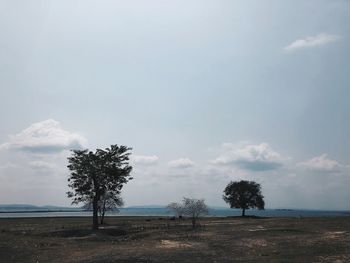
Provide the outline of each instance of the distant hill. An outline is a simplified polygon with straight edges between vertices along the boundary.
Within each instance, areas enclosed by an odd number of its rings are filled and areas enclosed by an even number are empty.
[[[141,206],[141,205],[139,206],[128,206],[124,208],[133,209],[152,209],[157,208],[155,209],[159,208],[163,209],[167,207],[164,205],[145,205]]]
[[[0,208],[34,208],[37,206],[25,204],[0,204]]]
[[[26,204],[0,204],[0,212],[4,212],[9,211],[9,212],[16,211],[68,211],[81,210],[81,208],[69,207],[52,206],[50,205],[42,206],[38,206]]]

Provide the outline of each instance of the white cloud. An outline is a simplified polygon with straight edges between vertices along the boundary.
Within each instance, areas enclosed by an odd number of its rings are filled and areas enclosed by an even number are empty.
[[[135,164],[152,165],[157,163],[159,159],[159,157],[155,155],[149,155],[151,156],[145,155],[132,155],[131,157],[131,161],[135,163]]]
[[[212,161],[213,164],[222,165],[230,165],[232,164],[242,169],[253,171],[262,171],[273,170],[281,167],[286,159],[282,157],[279,153],[275,152],[267,143],[255,144],[250,144],[242,146],[236,146],[232,144],[225,143],[223,145],[224,153],[219,156],[219,157]]]
[[[196,164],[193,161],[188,158],[179,158],[181,159],[173,160],[169,162],[168,163],[169,166],[175,168],[186,168],[194,166]]]
[[[5,169],[12,168],[16,167],[16,165],[10,162],[8,162],[4,164],[0,164],[0,169]]]
[[[289,52],[294,51],[298,49],[304,48],[308,48],[325,45],[334,42],[339,41],[340,37],[341,36],[322,33],[315,36],[309,36],[302,39],[299,39],[293,42],[284,48],[285,51]]]
[[[29,166],[34,169],[43,170],[50,170],[55,168],[56,167],[52,164],[44,161],[31,161],[30,163],[29,161]]]
[[[321,155],[313,158],[307,161],[299,163],[298,165],[305,168],[309,170],[321,172],[337,172],[341,170],[342,165],[340,164],[336,161],[329,158],[328,158],[327,154],[323,154]]]
[[[30,152],[35,153],[56,153],[65,150],[73,149],[82,148],[86,145],[87,141],[84,137],[78,134],[67,131],[62,128],[59,122],[52,119],[48,119],[48,120],[32,124],[27,128],[17,134],[9,136],[9,141],[1,145],[0,144],[0,149],[12,149]]]

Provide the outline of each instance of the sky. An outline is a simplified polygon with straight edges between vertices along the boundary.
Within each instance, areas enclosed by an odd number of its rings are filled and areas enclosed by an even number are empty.
[[[207,204],[214,206],[227,206],[222,199],[223,189],[230,181],[253,180],[261,184],[267,208],[350,209],[350,102],[350,2],[346,0],[265,0],[234,1],[230,0],[140,0],[122,1],[60,0],[0,1],[0,204],[71,205],[67,197],[69,172],[66,166],[71,149],[89,149],[104,148],[114,144],[125,145],[133,148],[131,158],[134,179],[124,186],[122,195],[127,206],[136,205],[163,205],[186,197],[204,198]]]

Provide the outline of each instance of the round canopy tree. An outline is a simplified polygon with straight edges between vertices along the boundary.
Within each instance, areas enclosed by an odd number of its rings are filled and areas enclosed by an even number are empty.
[[[264,201],[264,197],[261,192],[261,185],[253,181],[248,181],[242,180],[240,181],[231,181],[225,188],[223,197],[224,201],[230,205],[230,208],[238,208],[242,209],[242,216],[245,216],[245,210],[251,208],[256,208],[263,211],[265,205]]]
[[[129,157],[131,148],[125,146],[111,145],[111,147],[103,150],[102,149],[98,149],[94,152],[86,150],[73,150],[73,155],[67,159],[69,163],[68,167],[71,172],[68,185],[73,191],[68,192],[68,197],[73,198],[73,204],[77,204],[81,202],[86,203],[92,202],[93,214],[93,229],[98,229],[98,204],[104,196],[113,196],[115,197],[119,195],[124,184],[128,182],[131,178],[130,175],[132,168],[129,164]]]

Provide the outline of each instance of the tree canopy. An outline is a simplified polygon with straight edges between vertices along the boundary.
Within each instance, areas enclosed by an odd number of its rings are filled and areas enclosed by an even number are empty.
[[[111,145],[111,147],[103,150],[102,149],[98,149],[94,152],[87,150],[73,150],[72,156],[67,159],[69,163],[68,167],[71,172],[68,182],[69,182],[68,186],[73,190],[67,193],[69,198],[73,198],[72,204],[76,204],[82,202],[86,203],[91,202],[93,207],[93,229],[98,229],[98,204],[104,196],[108,195],[109,197],[117,196],[119,195],[124,184],[128,182],[132,178],[130,174],[133,168],[129,165],[129,157],[131,148],[125,146]]]
[[[265,205],[264,201],[264,197],[261,192],[261,185],[253,181],[248,181],[242,180],[240,181],[232,181],[225,187],[223,198],[225,202],[229,204],[231,208],[238,208],[242,209],[242,216],[245,216],[245,210],[251,208],[256,208],[263,211]]]

